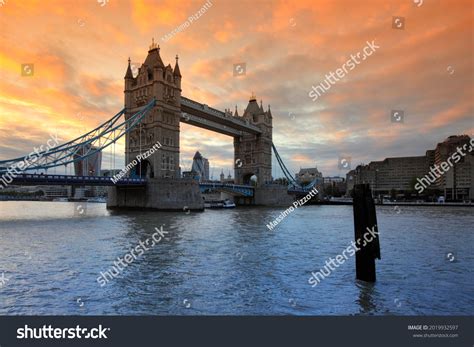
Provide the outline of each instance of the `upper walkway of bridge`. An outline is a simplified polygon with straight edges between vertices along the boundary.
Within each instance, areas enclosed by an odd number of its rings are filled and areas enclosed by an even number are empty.
[[[244,120],[243,118],[234,116],[230,113],[223,112],[216,109],[182,96],[181,99],[181,111],[182,109],[181,121],[193,125],[217,132],[227,135],[236,137],[241,136],[245,133],[256,134],[260,134],[261,132],[260,128],[252,124],[248,120]]]

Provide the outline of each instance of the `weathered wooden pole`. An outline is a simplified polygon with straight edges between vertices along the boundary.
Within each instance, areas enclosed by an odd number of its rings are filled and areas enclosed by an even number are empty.
[[[375,258],[380,259],[380,248],[377,222],[375,206],[369,184],[355,184],[353,192],[353,204],[354,220],[355,242],[358,249],[355,254],[356,258],[356,278],[368,282],[376,282]]]

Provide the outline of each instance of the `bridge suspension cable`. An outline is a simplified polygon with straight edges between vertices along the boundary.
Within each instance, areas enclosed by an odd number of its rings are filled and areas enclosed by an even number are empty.
[[[284,163],[276,148],[276,147],[272,142],[272,148],[273,150],[278,163],[284,175],[290,184],[291,183],[298,185],[298,184],[291,174],[290,172]]]
[[[109,120],[83,135],[71,141],[47,150],[37,152],[36,161],[28,160],[26,156],[0,161],[0,171],[4,171],[11,167],[15,167],[18,162],[26,162],[27,166],[22,168],[22,170],[38,170],[52,168],[76,162],[81,161],[101,151],[109,146],[134,129],[143,119],[147,114],[156,104],[156,100],[154,99],[126,120],[125,115],[125,109],[123,109]],[[124,115],[124,119],[121,123],[119,120]],[[116,152],[113,149],[113,158]],[[113,159],[115,164],[115,157]]]
[[[318,182],[318,178],[316,178],[311,182],[307,185],[304,186],[300,185],[292,175],[284,163],[276,148],[276,147],[272,142],[272,148],[273,150],[278,163],[284,175],[288,181],[290,185],[292,185],[296,188],[302,190],[308,190],[313,188]]]

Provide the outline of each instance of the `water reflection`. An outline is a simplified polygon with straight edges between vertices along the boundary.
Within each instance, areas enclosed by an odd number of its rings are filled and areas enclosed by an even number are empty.
[[[0,272],[5,271],[10,281],[1,289],[0,314],[155,314],[194,315],[198,314],[251,315],[291,314],[302,315],[395,314],[471,314],[474,309],[472,279],[474,233],[472,229],[474,219],[471,208],[458,209],[406,208],[398,215],[390,208],[380,207],[377,212],[383,260],[377,261],[377,282],[373,284],[355,281],[354,257],[339,267],[314,288],[307,282],[312,271],[318,271],[327,259],[341,253],[353,238],[352,208],[345,206],[310,206],[298,209],[271,231],[265,225],[281,213],[281,209],[255,208],[185,213],[141,211],[107,211],[103,204],[87,204],[87,214],[76,216],[73,203],[0,202]],[[157,244],[124,268],[120,275],[102,287],[96,282],[101,271],[107,271],[118,257],[122,257],[139,244],[152,236],[161,225],[168,234]],[[447,251],[456,254],[456,262],[446,260]],[[85,303],[80,307],[77,302],[78,297]],[[409,304],[402,298],[410,298]]]
[[[359,306],[359,312],[362,314],[371,314],[376,313],[377,307],[375,297],[377,295],[376,288],[376,284],[374,283],[367,282],[355,280],[355,284],[359,292],[356,302]]]

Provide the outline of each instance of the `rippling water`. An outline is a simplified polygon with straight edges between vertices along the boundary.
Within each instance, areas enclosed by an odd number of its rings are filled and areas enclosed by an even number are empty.
[[[352,206],[307,206],[297,209],[271,232],[264,225],[276,217],[282,209],[268,208],[239,208],[232,210],[208,210],[202,213],[132,212],[114,212],[106,210],[105,204],[88,204],[83,206],[66,202],[0,202],[0,277],[0,314],[79,314],[194,315],[198,314],[253,315],[347,315],[351,314],[452,315],[468,315],[474,312],[474,251],[474,216],[472,208],[401,207],[401,212],[387,206],[377,208],[382,260],[377,261],[377,283],[370,285],[355,281],[354,257],[350,259],[313,289],[308,283],[309,274],[323,266],[326,259],[341,253],[353,239]],[[101,288],[96,280],[101,271],[107,271],[118,256],[122,257],[162,225],[167,234],[166,238],[133,262],[115,279]]]

